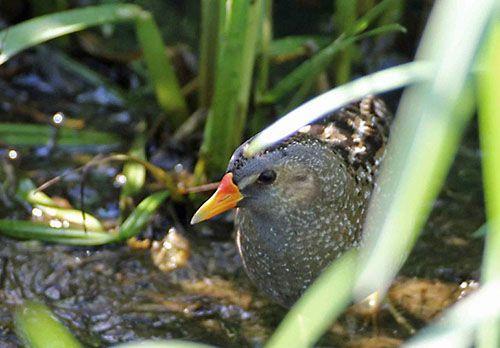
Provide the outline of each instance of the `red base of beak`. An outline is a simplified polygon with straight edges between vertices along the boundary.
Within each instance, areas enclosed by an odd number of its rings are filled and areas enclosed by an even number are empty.
[[[215,193],[200,207],[191,220],[191,224],[195,224],[202,221],[209,219],[226,211],[236,207],[237,204],[243,197],[238,188],[233,181],[233,173],[226,173],[222,179]]]

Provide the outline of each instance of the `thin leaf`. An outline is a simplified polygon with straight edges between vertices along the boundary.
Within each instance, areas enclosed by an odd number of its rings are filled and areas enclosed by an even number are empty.
[[[56,228],[50,227],[45,224],[28,221],[0,219],[0,232],[5,235],[15,238],[24,239],[31,239],[49,242],[53,242],[65,244],[78,245],[101,245],[116,241],[117,234],[97,232],[93,232],[74,229]]]
[[[365,14],[360,18],[353,23],[351,27],[346,31],[346,36],[348,36],[360,33],[367,29],[375,20],[383,15],[389,11],[399,0],[384,0],[379,3],[373,7]]]
[[[121,191],[121,196],[131,196],[138,192],[144,186],[146,175],[146,168],[142,163],[135,161],[129,161],[125,163],[123,170],[123,174],[126,178],[126,181]],[[145,152],[146,140],[145,126],[143,123],[139,128],[131,147],[128,155],[146,162],[146,156]]]
[[[135,21],[137,36],[143,50],[143,54],[158,102],[163,109],[169,114],[174,125],[179,125],[188,115],[187,107],[183,97],[172,66],[167,56],[161,35],[150,13],[133,4],[106,4],[108,5],[90,6],[46,15],[31,19],[9,27],[0,32],[0,37],[4,42],[2,51],[0,53],[0,65],[21,51],[52,39],[98,25],[122,22],[130,22]]]
[[[357,17],[358,0],[335,0],[335,12],[334,14],[336,26],[336,31],[340,33],[348,31],[355,22]],[[335,74],[336,86],[347,82],[350,80],[352,60],[356,47],[348,47],[342,51],[335,63]]]
[[[200,161],[197,166],[207,168],[211,174],[219,173],[225,168],[227,160],[241,140],[243,126],[246,116],[252,75],[254,64],[258,30],[263,11],[262,0],[252,1],[246,0],[228,2],[224,35],[220,45],[217,64],[215,89],[210,110],[208,114],[204,132],[204,140],[200,152]]]
[[[167,55],[160,32],[149,12],[144,11],[136,18],[136,24],[137,38],[143,49],[143,53],[146,64],[148,68],[148,73],[154,87],[157,99],[160,105],[170,117],[169,119],[176,128],[187,118],[188,114],[187,106],[183,96],[172,65]]]
[[[306,55],[309,50],[308,47],[313,46],[320,48],[324,47],[331,43],[331,39],[324,36],[287,36],[289,37],[284,37],[273,40],[270,44],[269,51],[269,55],[275,60],[279,61],[286,60],[290,57],[298,57]]]
[[[344,85],[338,87],[320,95],[288,113],[273,124],[254,137],[245,152],[246,156],[251,156],[286,137],[293,133],[302,127],[315,121],[336,110],[369,94],[376,94],[403,87],[410,84],[420,82],[430,77],[432,73],[432,67],[429,63],[421,62],[412,62],[384,70],[368,75]]]
[[[70,227],[83,227],[85,225],[85,230],[100,232],[104,231],[104,228],[99,220],[89,213],[85,213],[85,219],[81,210],[71,209],[59,207],[50,197],[43,192],[35,190],[34,184],[28,179],[24,179],[20,181],[18,189],[18,195],[23,199],[38,209],[44,214],[46,218],[52,219],[53,218],[68,222]]]
[[[199,107],[207,109],[210,105],[213,94],[216,76],[217,57],[219,49],[219,34],[223,23],[223,19],[221,15],[224,11],[226,3],[222,0],[205,0],[201,2],[201,28],[199,74]]]
[[[282,98],[302,84],[306,79],[310,79],[318,76],[332,61],[337,54],[354,43],[365,38],[390,32],[397,31],[404,32],[404,28],[396,24],[390,24],[367,32],[362,34],[346,37],[343,35],[312,57],[303,63],[284,78],[259,101],[265,103],[274,103]]]
[[[305,79],[298,90],[291,99],[285,110],[291,110],[297,107],[302,103],[311,91],[314,84],[319,78],[320,74],[324,74],[324,71],[320,71],[316,74],[312,73],[308,76]],[[382,35],[390,32],[397,31],[404,32],[405,30],[403,27],[397,24],[392,24],[380,27],[373,30],[366,32],[347,40],[345,40],[345,44],[349,44],[351,39],[357,41],[371,36]],[[341,49],[341,52],[346,52],[346,49]],[[327,66],[324,67],[326,70]]]
[[[48,126],[33,124],[7,123],[0,123],[0,142],[13,146],[27,146],[46,145],[53,136],[55,128]],[[88,130],[77,130],[63,127],[59,129],[56,137],[58,146],[97,146],[101,145],[116,146],[120,144],[119,138],[113,134],[104,132]]]
[[[79,348],[83,347],[70,332],[45,305],[35,302],[29,301],[16,310],[14,319],[16,332],[21,339],[25,347],[32,348]]]
[[[142,13],[142,9],[138,6],[130,4],[110,4],[112,5],[91,6],[37,17],[7,28],[0,32],[0,38],[3,38],[3,46],[0,56],[0,65],[21,51],[49,40],[68,34],[83,30],[89,27],[103,24],[130,21]]]
[[[156,211],[163,202],[169,195],[169,191],[159,191],[149,196],[143,200],[122,224],[120,227],[119,235],[119,239],[124,240],[132,237],[138,234],[146,225],[151,217]]]
[[[478,82],[479,125],[482,154],[483,176],[485,201],[488,224],[488,232],[486,236],[484,257],[482,268],[482,279],[485,284],[500,279],[500,184],[498,177],[500,170],[500,119],[498,111],[500,110],[500,85],[498,79],[500,75],[500,25],[497,21],[493,26],[487,41],[482,65],[487,69],[478,76]],[[477,343],[477,347],[481,348],[496,347],[500,346],[500,322],[496,320],[487,323],[480,328]]]
[[[458,9],[454,0],[442,0],[436,2],[417,54],[417,59],[434,62],[435,69],[429,80],[406,91],[402,98],[378,181],[378,186],[372,195],[364,232],[366,249],[362,250],[359,280],[356,286],[356,296],[359,300],[376,291],[384,293],[394,276],[402,265],[415,242],[432,207],[433,202],[440,190],[459,144],[463,129],[472,115],[473,102],[472,95],[467,83],[482,35],[489,21],[495,1],[489,0],[479,3],[473,0],[464,0]],[[468,30],[462,31],[463,23],[467,23]]]

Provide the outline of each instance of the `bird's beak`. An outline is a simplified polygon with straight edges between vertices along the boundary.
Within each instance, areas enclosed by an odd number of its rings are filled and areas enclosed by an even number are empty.
[[[238,186],[235,185],[233,181],[233,173],[227,173],[222,179],[215,193],[200,207],[191,220],[191,225],[211,218],[226,211],[236,207],[237,204],[243,197],[239,190]]]

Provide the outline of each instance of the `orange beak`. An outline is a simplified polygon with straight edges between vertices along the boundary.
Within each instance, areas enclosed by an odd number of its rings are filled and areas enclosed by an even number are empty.
[[[243,197],[238,188],[233,181],[233,173],[226,173],[222,179],[215,193],[200,207],[191,220],[191,224],[195,224],[202,221],[209,219],[226,211],[236,207],[237,204]]]

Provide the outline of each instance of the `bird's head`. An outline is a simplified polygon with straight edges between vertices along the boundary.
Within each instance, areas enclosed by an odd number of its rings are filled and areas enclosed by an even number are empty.
[[[299,209],[305,210],[317,200],[329,200],[325,196],[328,192],[329,185],[341,187],[348,179],[344,164],[340,156],[336,155],[332,150],[319,141],[312,139],[302,139],[298,141],[291,141],[269,149],[252,157],[245,157],[244,152],[245,144],[239,147],[232,156],[226,173],[222,179],[217,190],[199,209],[190,222],[194,224],[206,220],[233,208],[240,207],[264,214],[290,214]]]

